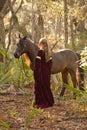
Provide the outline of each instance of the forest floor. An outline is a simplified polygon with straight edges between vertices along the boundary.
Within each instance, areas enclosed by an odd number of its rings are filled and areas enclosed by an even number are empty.
[[[75,101],[65,97],[64,99],[58,100],[56,97],[58,96],[57,93],[54,93],[55,103],[53,107],[47,108],[43,110],[33,108],[32,106],[34,94],[33,93],[33,88],[32,86],[28,87],[28,86],[24,88],[16,91],[10,90],[10,93],[7,91],[3,93],[0,94],[0,130],[87,130],[87,114],[86,105],[84,110],[84,105],[79,104]]]

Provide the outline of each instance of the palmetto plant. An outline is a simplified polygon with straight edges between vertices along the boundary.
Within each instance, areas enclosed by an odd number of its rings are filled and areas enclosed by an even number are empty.
[[[10,125],[6,122],[2,120],[0,120],[0,126],[2,126],[2,129],[6,128],[6,130],[11,130],[10,127]]]
[[[81,55],[82,57],[82,61],[81,66],[83,66],[86,74],[87,72],[87,47],[85,47],[82,51]]]
[[[26,66],[23,56],[19,59],[20,60],[14,58],[10,59],[7,54],[5,50],[1,45],[0,47],[0,52],[3,56],[5,58],[5,62],[0,62],[0,84],[8,84],[6,83],[10,84],[14,84],[15,86],[19,86],[24,85],[32,81],[33,81],[32,71],[29,69],[30,68]],[[27,73],[27,77],[26,75]]]
[[[29,67],[26,66],[25,62],[23,57],[22,56],[19,60],[14,58],[12,59],[9,58],[5,50],[1,45],[0,48],[0,52],[3,56],[5,60],[3,61],[5,62],[0,62],[0,87],[4,87],[5,85],[6,84],[11,85],[11,84],[15,86],[15,87],[19,87],[23,86],[22,87],[30,82],[34,81],[33,80],[33,77],[32,72],[29,68]],[[8,130],[10,130],[10,126],[8,122],[3,120],[0,120],[0,128]],[[26,75],[27,73],[27,77]]]

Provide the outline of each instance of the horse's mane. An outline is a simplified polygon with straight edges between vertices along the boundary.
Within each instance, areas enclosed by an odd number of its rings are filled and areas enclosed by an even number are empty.
[[[26,54],[28,53],[24,53],[24,54],[26,65],[30,67],[31,62],[28,55]]]
[[[33,43],[35,42],[29,38],[26,40],[33,45],[34,45],[35,49],[38,49],[38,47],[37,43]]]
[[[30,41],[28,42],[34,44],[34,41],[29,38],[26,40]]]
[[[30,67],[31,62],[29,57],[27,53],[24,53],[25,61],[28,67],[29,66]],[[33,41],[29,38],[28,40],[27,38],[28,43],[32,43],[30,44],[34,45],[36,51],[38,48],[37,44],[33,43],[35,42]]]

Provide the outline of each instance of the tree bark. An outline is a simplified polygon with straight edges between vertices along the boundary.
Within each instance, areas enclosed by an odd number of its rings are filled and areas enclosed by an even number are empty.
[[[0,3],[0,43],[3,47],[4,49],[5,47],[5,33],[4,20],[3,11],[4,13],[4,8],[7,4],[8,1],[4,0],[1,0]],[[0,61],[3,62],[3,56],[4,55],[0,54]]]
[[[82,14],[83,19],[84,18],[86,14],[86,10],[82,7],[85,6],[85,0],[79,0],[79,7]],[[84,20],[83,20],[79,22],[77,27],[77,31],[82,32],[85,30],[85,24]]]
[[[13,12],[12,7],[13,3],[14,4],[16,0],[13,0],[11,4],[11,0],[0,0],[0,44],[2,44],[2,45],[5,49],[5,32],[4,21],[4,17],[11,9]],[[0,55],[0,61],[3,61],[3,57],[4,56]],[[9,5],[10,5],[10,6],[9,7]]]
[[[1,13],[0,15],[0,43],[3,47],[4,49],[5,47],[5,30],[3,18]],[[3,61],[3,56],[4,55],[0,54],[0,61],[4,62]]]
[[[34,0],[31,0],[32,4],[32,40],[35,41],[35,20],[34,7]]]
[[[7,51],[8,51],[11,44],[11,32],[13,28],[14,25],[16,29],[16,26],[20,25],[19,24],[18,19],[16,15],[16,12],[14,12],[11,0],[8,0],[9,3],[8,4],[10,10],[12,15],[10,19],[10,23],[9,32],[8,38],[9,40],[7,48],[6,47]],[[19,8],[21,5],[23,0],[22,0],[20,5]]]
[[[40,38],[44,36],[44,22],[43,18],[41,14],[37,14],[39,15],[38,20],[38,22],[35,26],[35,42],[38,43],[38,42],[40,39]]]
[[[76,49],[75,43],[75,39],[76,31],[74,29],[75,24],[76,24],[74,20],[75,20],[73,16],[72,15],[71,13],[70,18],[70,26],[71,38],[72,49],[75,51]],[[74,7],[74,3],[75,1],[74,0],[70,0],[69,3],[69,4],[72,10]]]
[[[64,26],[65,30],[64,28],[65,32],[65,42],[64,47],[67,48],[68,46],[68,13],[67,0],[64,0]]]
[[[44,35],[44,23],[43,16],[39,13],[38,21],[38,25],[40,29],[40,34],[41,36],[39,37],[43,37]]]
[[[42,10],[41,3],[42,2],[38,2],[37,4],[36,2],[37,10],[37,15],[38,15],[36,24],[35,25],[35,42],[38,43],[39,39],[42,37],[44,37],[44,22],[43,15],[41,13],[41,8]]]
[[[73,20],[71,16],[70,23],[71,35],[71,39],[72,47],[74,51],[76,50],[75,43],[75,35],[73,27]]]

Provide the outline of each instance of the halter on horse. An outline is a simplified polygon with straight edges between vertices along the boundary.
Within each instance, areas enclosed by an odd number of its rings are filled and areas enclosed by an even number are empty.
[[[78,87],[80,90],[84,90],[84,85],[80,85],[81,83],[81,77],[79,72],[82,70],[79,69],[79,65],[77,61],[79,60],[79,58],[80,54],[77,55],[76,53],[70,50],[66,49],[62,50],[61,50],[55,53],[52,53],[52,68],[51,73],[54,74],[61,72],[62,76],[62,80],[64,84],[68,84],[68,73],[70,74],[71,78],[74,88],[76,88],[76,87],[78,83]],[[21,55],[25,53],[29,58],[31,62],[30,66],[33,71],[34,67],[35,59],[36,58],[38,51],[39,48],[38,48],[37,44],[36,44],[32,41],[31,40],[26,38],[25,36],[24,38],[20,38],[18,45],[17,43],[17,48],[14,54],[15,58],[19,58]],[[63,86],[61,91],[60,96],[63,96],[65,91],[66,87]]]

